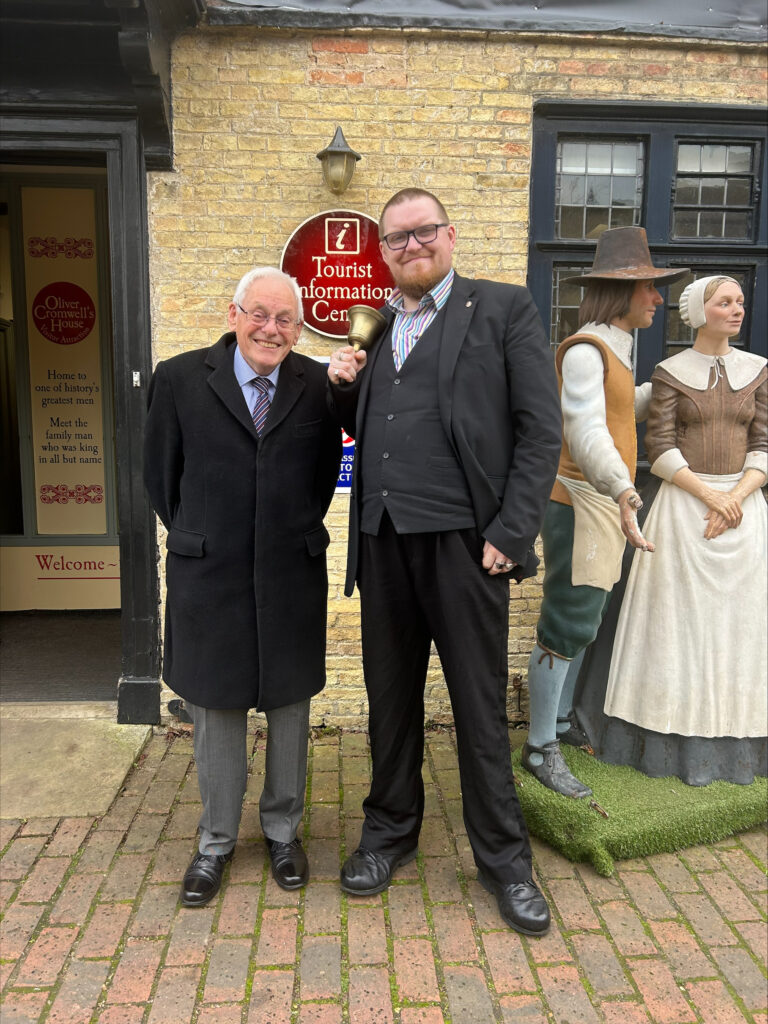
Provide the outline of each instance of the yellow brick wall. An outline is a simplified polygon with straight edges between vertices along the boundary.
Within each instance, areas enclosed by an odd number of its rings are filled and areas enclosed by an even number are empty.
[[[765,50],[739,45],[502,34],[358,31],[338,34],[201,28],[179,37],[173,50],[174,171],[148,175],[153,344],[155,360],[214,342],[226,328],[225,311],[238,278],[254,265],[278,264],[285,239],[303,219],[340,204],[375,216],[392,191],[415,183],[438,193],[459,230],[455,266],[464,275],[524,284],[527,262],[528,211],[533,102],[540,98],[761,104],[766,96]],[[328,686],[313,702],[314,724],[362,725],[366,708],[360,661],[358,600],[342,597],[348,498],[337,495],[330,513]],[[524,677],[540,602],[540,578],[514,588],[510,622],[510,677]],[[350,145],[363,155],[351,185],[340,201],[325,188],[315,154],[328,144],[340,124]],[[451,712],[436,660],[432,661],[427,690],[427,718],[445,722]],[[299,350],[311,355],[327,355],[334,343],[305,330]],[[526,718],[526,693],[510,687],[511,718]]]

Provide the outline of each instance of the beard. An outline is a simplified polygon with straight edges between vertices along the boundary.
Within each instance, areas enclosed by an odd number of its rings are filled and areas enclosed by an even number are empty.
[[[418,301],[444,278],[446,274],[433,267],[416,268],[410,270],[400,267],[398,275],[392,274],[395,282],[405,296],[413,300]]]

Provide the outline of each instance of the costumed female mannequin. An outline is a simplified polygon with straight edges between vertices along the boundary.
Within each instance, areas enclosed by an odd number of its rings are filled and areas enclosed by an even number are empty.
[[[593,674],[585,668],[576,710],[601,758],[612,763],[629,764],[652,776],[676,775],[690,785],[704,785],[718,778],[748,785],[756,774],[768,774],[768,603],[765,584],[768,565],[768,515],[761,488],[768,469],[768,372],[764,358],[729,347],[729,339],[738,335],[744,315],[742,288],[732,278],[718,276],[696,280],[681,295],[680,312],[683,321],[698,329],[693,347],[660,363],[652,376],[653,393],[645,442],[652,472],[663,480],[644,524],[645,534],[657,544],[653,560],[634,559],[618,619],[602,716],[588,705],[599,697]]]
[[[684,276],[688,270],[653,267],[644,228],[628,227],[607,230],[599,237],[592,271],[571,280],[588,286],[579,311],[583,326],[557,348],[556,366],[561,387],[564,438],[558,473],[542,526],[545,565],[544,592],[535,645],[529,662],[530,728],[521,763],[541,784],[564,795],[581,799],[592,791],[571,773],[560,750],[560,742],[587,742],[567,716],[582,654],[595,637],[613,585],[619,579],[626,540],[643,551],[654,551],[639,530],[635,511],[643,505],[634,487],[637,448],[635,422],[646,418],[650,387],[635,388],[632,364],[633,330],[650,326],[657,308],[663,301],[655,284],[668,284]]]

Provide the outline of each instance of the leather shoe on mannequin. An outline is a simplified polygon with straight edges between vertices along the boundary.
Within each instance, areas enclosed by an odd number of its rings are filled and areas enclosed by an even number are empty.
[[[309,879],[309,867],[306,855],[299,838],[295,838],[289,843],[282,842],[266,838],[266,843],[270,856],[273,878],[280,887],[286,890],[292,890],[305,886]]]
[[[485,890],[496,896],[501,917],[509,927],[523,934],[534,936],[543,936],[549,930],[551,918],[545,898],[533,880],[516,883],[502,884],[486,880],[482,875],[478,875],[478,880]]]
[[[387,855],[368,850],[361,846],[345,861],[341,871],[341,887],[343,891],[353,895],[371,895],[381,892],[390,885],[392,875],[396,868],[410,862],[417,856],[418,850],[414,849],[406,854]]]
[[[184,906],[193,907],[201,907],[210,902],[219,890],[224,867],[232,858],[233,850],[221,855],[197,853],[193,858],[184,876],[181,891],[181,901]]]
[[[570,771],[560,750],[560,743],[556,740],[538,747],[528,743],[524,743],[521,759],[522,765],[540,782],[549,789],[566,796],[578,799],[583,798],[592,794],[592,790],[575,777]],[[541,755],[543,759],[541,764],[533,764],[530,758],[531,752]]]

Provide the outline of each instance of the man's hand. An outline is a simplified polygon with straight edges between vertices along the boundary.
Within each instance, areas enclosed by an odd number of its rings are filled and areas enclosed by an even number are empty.
[[[655,551],[655,545],[645,539],[639,528],[637,518],[637,511],[643,507],[643,503],[637,492],[633,489],[628,489],[619,496],[618,501],[620,511],[622,532],[633,547],[644,551],[651,552]]]
[[[348,382],[353,383],[358,373],[367,363],[367,354],[364,350],[357,351],[351,346],[346,346],[337,350],[331,355],[328,370],[329,379],[334,383]]]
[[[509,559],[500,551],[487,541],[484,543],[482,564],[484,569],[488,571],[489,575],[496,575],[510,572],[516,563]]]

